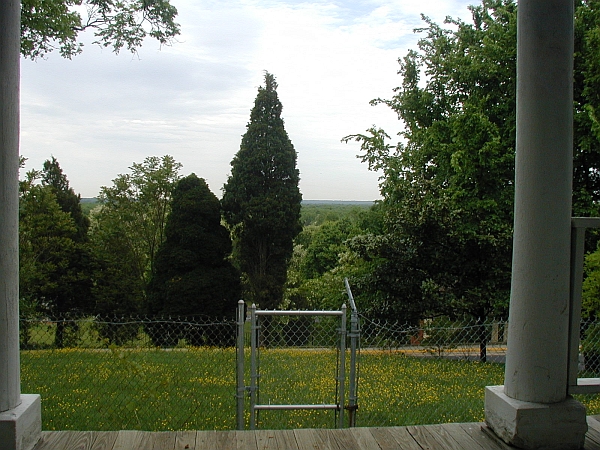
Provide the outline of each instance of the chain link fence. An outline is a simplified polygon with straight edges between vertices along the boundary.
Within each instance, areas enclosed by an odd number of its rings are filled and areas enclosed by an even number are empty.
[[[132,429],[155,430],[204,429],[233,429],[235,425],[235,401],[232,389],[235,384],[235,323],[234,319],[178,318],[149,319],[140,317],[126,318],[74,317],[65,316],[58,318],[22,319],[20,325],[22,391],[42,394],[43,428],[47,430],[109,430]]]
[[[42,394],[43,428],[47,430],[116,430],[125,429],[162,430],[236,430],[236,324],[233,319],[169,318],[164,319],[77,317],[64,316],[60,318],[23,318],[20,322],[22,391]],[[508,325],[505,321],[452,320],[444,318],[422,321],[417,327],[360,316],[360,347],[358,358],[356,426],[395,426],[452,422],[483,421],[484,386],[503,384]],[[339,321],[322,317],[272,317],[260,348],[260,403],[329,404],[335,398],[339,357]],[[335,427],[336,417],[333,411],[261,411],[259,428]],[[600,322],[584,322],[581,329],[580,377],[600,377]],[[600,414],[598,395],[577,397],[588,407],[588,414]],[[244,326],[246,344],[245,359],[246,377],[250,378],[250,322]]]

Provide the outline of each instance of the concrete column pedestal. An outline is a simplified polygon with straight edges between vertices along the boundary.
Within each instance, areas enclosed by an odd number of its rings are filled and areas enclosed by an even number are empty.
[[[36,394],[21,394],[21,403],[16,407],[7,411],[0,413],[0,450],[31,450],[38,441],[41,434],[41,407],[40,396]]]
[[[485,392],[485,406],[486,424],[505,442],[516,447],[526,449],[565,450],[578,450],[583,448],[587,426],[585,419],[586,413],[584,406],[569,396],[563,401],[551,404],[520,401],[507,396],[504,392],[504,386],[487,386]]]

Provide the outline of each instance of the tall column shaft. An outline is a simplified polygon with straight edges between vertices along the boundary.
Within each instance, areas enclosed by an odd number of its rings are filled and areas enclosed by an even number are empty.
[[[561,402],[567,395],[567,356],[568,344],[571,204],[573,167],[573,2],[569,0],[530,0],[519,2],[517,36],[517,135],[515,193],[515,221],[510,310],[509,343],[505,372],[505,394],[515,399],[530,402],[549,403]]]
[[[514,245],[513,256],[508,353],[505,371],[505,394],[515,399],[530,402],[549,403],[560,402],[566,398],[567,371],[570,257],[570,226],[572,189],[573,91],[573,0],[520,0],[518,7],[517,96],[517,126]]]
[[[19,156],[19,116],[20,0],[0,0],[0,7],[0,412],[7,411],[16,408],[21,402],[20,393],[19,324],[18,300],[19,296],[18,286],[19,282],[18,245],[18,178]]]

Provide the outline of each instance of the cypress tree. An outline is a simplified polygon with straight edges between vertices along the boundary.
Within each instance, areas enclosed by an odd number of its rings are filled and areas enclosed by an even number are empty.
[[[281,117],[282,105],[276,92],[277,84],[273,75],[267,72],[265,76],[265,86],[258,89],[258,94],[239,150],[231,162],[232,170],[224,189],[222,202],[225,219],[233,234],[235,259],[245,277],[245,297],[265,308],[276,308],[281,301],[287,274],[287,265],[293,252],[293,240],[301,230],[300,216],[301,194],[299,190],[299,172],[296,167],[297,155],[284,127],[284,122]]]

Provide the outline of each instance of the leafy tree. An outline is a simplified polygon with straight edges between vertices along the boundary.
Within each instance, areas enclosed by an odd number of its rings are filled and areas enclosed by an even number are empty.
[[[600,40],[598,29],[600,25],[600,0],[581,0],[576,3],[574,74],[574,147],[573,216],[600,216],[600,207],[600,134],[599,114],[600,108],[600,62],[597,51]],[[593,251],[585,257],[585,278],[583,288],[583,315],[590,318],[598,317],[600,313],[599,291],[600,285],[600,250],[597,231],[590,231],[586,237],[586,248]]]
[[[245,289],[249,299],[264,308],[273,308],[279,305],[282,298],[288,262],[293,252],[293,239],[301,231],[300,218],[301,195],[298,187],[299,172],[296,166],[297,155],[284,127],[284,123],[281,117],[282,105],[276,92],[277,84],[273,75],[265,73],[265,86],[259,88],[246,133],[242,138],[240,149],[231,162],[232,172],[224,186],[222,202],[225,219],[234,236],[234,257],[245,277],[246,285]]]
[[[515,128],[516,8],[511,1],[484,0],[481,6],[471,7],[473,24],[448,18],[451,29],[444,29],[425,17],[424,37],[418,43],[419,51],[411,50],[400,62],[400,74],[404,80],[391,100],[376,99],[373,103],[384,103],[393,109],[404,123],[403,141],[394,146],[388,145],[386,132],[373,126],[368,135],[347,136],[362,142],[362,157],[372,169],[380,169],[385,173],[380,186],[387,214],[386,235],[355,242],[354,249],[365,258],[380,260],[371,278],[371,289],[378,291],[381,302],[396,318],[414,322],[426,314],[468,314],[482,319],[491,313],[503,313],[509,298],[512,228]]]
[[[288,277],[284,299],[284,306],[302,309],[338,309],[342,303],[347,301],[344,278],[349,278],[355,292],[360,294],[360,309],[362,314],[371,314],[374,304],[367,291],[361,289],[361,280],[372,272],[373,262],[363,259],[352,248],[352,244],[357,237],[377,232],[381,229],[381,207],[377,204],[369,209],[336,221],[326,222],[319,226],[311,225],[305,227],[295,240],[294,252],[288,270]]]
[[[101,205],[93,214],[92,241],[97,265],[95,280],[96,312],[102,314],[124,314],[140,310],[145,300],[146,287],[153,273],[156,252],[164,240],[164,230],[168,214],[173,186],[179,178],[178,172],[182,166],[169,155],[161,157],[147,157],[142,164],[134,163],[130,168],[131,174],[120,174],[113,182],[113,186],[101,188],[99,199]]]
[[[174,21],[177,14],[176,8],[170,4],[169,0],[125,0],[117,2],[108,0],[21,0],[21,54],[32,59],[44,56],[54,50],[58,50],[63,57],[71,58],[82,51],[83,44],[77,40],[79,33],[90,29],[94,30],[96,39],[94,43],[106,47],[111,47],[117,53],[124,47],[135,53],[146,36],[154,38],[162,44],[168,44],[180,33],[179,25]]]
[[[370,278],[371,291],[399,314],[409,314],[412,320],[435,314],[467,314],[480,318],[493,314],[503,314],[509,296],[514,172],[516,51],[516,3],[509,0],[483,0],[480,6],[471,6],[472,24],[448,18],[444,29],[424,16],[425,27],[419,30],[425,36],[418,42],[418,50],[411,50],[399,63],[403,82],[390,100],[376,99],[373,104],[384,103],[393,109],[405,126],[400,144],[390,145],[385,131],[374,126],[366,134],[349,136],[345,140],[355,139],[361,143],[362,159],[373,169],[381,169],[384,174],[380,186],[388,216],[384,235],[361,243],[356,249],[365,258],[380,259]],[[600,1],[590,0],[576,2],[574,98],[574,148],[573,215],[598,215],[600,151],[596,112],[599,106],[598,74],[600,69],[597,53]]]
[[[304,277],[308,279],[317,277],[334,268],[338,264],[340,254],[346,251],[345,241],[357,233],[357,228],[353,226],[349,220],[342,220],[333,222],[325,222],[320,227],[305,229],[302,233],[310,233],[310,241],[306,246],[305,251],[300,268]]]
[[[232,249],[231,239],[228,231],[221,223],[221,205],[204,180],[199,178],[194,173],[178,181],[173,192],[172,209],[165,227],[166,239],[159,249],[156,259],[156,268],[148,288],[147,312],[153,316],[208,316],[214,319],[221,319],[235,316],[236,306],[241,294],[240,275],[228,259]],[[232,331],[224,336],[210,329],[205,333],[199,331],[195,333],[191,332],[176,337],[186,337],[187,341],[195,345],[206,344],[223,344],[236,334]],[[151,333],[156,344],[163,345],[163,333]]]
[[[143,264],[139,260],[139,255],[132,246],[132,241],[126,234],[116,215],[107,214],[100,209],[91,211],[90,245],[93,256],[92,278],[93,282],[92,292],[95,303],[94,308],[94,313],[107,317],[136,315],[142,311],[145,285],[144,280]]]
[[[597,50],[600,43],[600,36],[597,31],[600,24],[600,0],[578,0],[576,3],[574,73],[574,168],[573,191],[573,216],[600,216],[599,204],[600,194],[600,129],[598,119],[600,108],[600,61]],[[596,242],[589,242],[590,246]]]

